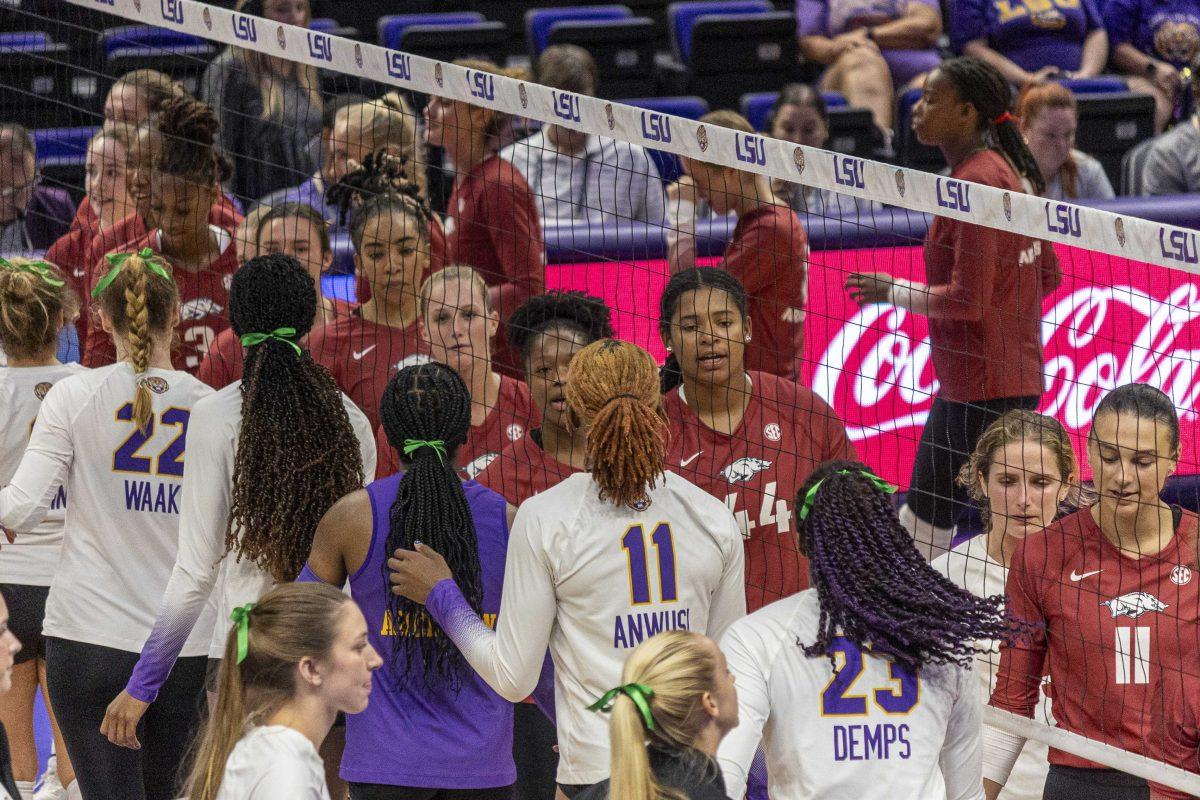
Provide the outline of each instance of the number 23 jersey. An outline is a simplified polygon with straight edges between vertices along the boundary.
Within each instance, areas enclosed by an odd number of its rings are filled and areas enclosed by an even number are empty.
[[[11,483],[0,496],[0,513],[5,521],[35,519],[47,509],[61,482],[69,495],[62,551],[47,602],[44,631],[46,635],[138,653],[152,627],[176,557],[186,437],[192,405],[214,391],[187,373],[153,368],[138,376],[126,361],[59,380],[45,396],[24,457]],[[149,388],[153,413],[144,433],[133,421],[133,401],[138,384]],[[196,626],[182,654],[206,655],[212,630],[211,616]]]

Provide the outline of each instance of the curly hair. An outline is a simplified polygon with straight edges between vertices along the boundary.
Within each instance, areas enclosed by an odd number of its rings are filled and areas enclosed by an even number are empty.
[[[442,554],[469,605],[479,614],[482,607],[482,573],[473,518],[455,464],[458,449],[465,443],[471,424],[471,397],[465,383],[451,368],[436,361],[403,368],[390,380],[382,396],[380,412],[386,439],[400,454],[405,469],[389,514],[389,528],[384,550],[413,549],[418,540]],[[460,651],[433,620],[424,605],[389,592],[389,613],[395,633],[393,659],[403,658],[394,671],[403,685],[409,678],[405,663],[421,661],[427,686],[445,684],[457,692],[468,666]],[[430,446],[420,446],[405,456],[406,443],[413,440],[441,442],[442,451]],[[389,573],[385,563],[381,578],[390,590]]]
[[[351,239],[356,249],[361,247],[363,232],[368,221],[378,215],[395,211],[410,216],[418,222],[417,229],[423,240],[428,241],[428,231],[433,215],[419,185],[410,179],[406,166],[407,159],[379,150],[366,156],[361,166],[345,175],[335,184],[327,189],[325,197],[327,203],[338,208],[340,224],[345,224],[349,219]]]
[[[224,170],[221,157],[216,147],[220,124],[215,110],[209,105],[186,96],[174,96],[163,102],[157,120],[157,128],[163,139],[163,146],[159,152],[156,167],[163,174],[188,178],[204,185],[212,185],[222,178]]]
[[[869,645],[876,652],[886,654],[913,671],[939,662],[967,666],[975,654],[975,640],[1010,640],[1024,628],[1005,613],[1003,595],[981,598],[959,587],[932,568],[918,552],[910,535],[897,518],[888,495],[875,484],[866,465],[852,461],[832,461],[822,465],[801,487],[796,498],[798,538],[801,552],[809,558],[811,582],[819,596],[820,616],[816,641],[803,647],[809,657],[828,655],[833,664],[832,642],[839,635],[862,647]],[[808,494],[818,487],[808,514],[800,519]]]
[[[298,355],[288,341],[271,338],[247,349],[240,391],[242,398],[242,421],[234,465],[232,501],[225,537],[225,550],[247,558],[279,582],[295,580],[308,557],[317,523],[335,502],[363,485],[363,466],[359,446],[339,390],[331,375],[303,349]],[[317,314],[314,281],[296,260],[280,253],[253,258],[235,273],[230,290],[230,319],[234,334],[269,333],[281,328],[295,328],[294,340],[306,336]]]
[[[611,309],[599,298],[577,291],[553,291],[529,299],[517,308],[506,323],[507,341],[526,359],[536,338],[552,329],[563,329],[580,333],[587,344],[615,335],[611,320]]]
[[[649,494],[664,471],[666,418],[662,408],[656,365],[649,353],[636,345],[614,339],[605,339],[590,344],[574,356],[566,389],[567,406],[573,421],[587,426],[587,457],[593,479],[598,486],[600,499],[639,510],[649,501]]]

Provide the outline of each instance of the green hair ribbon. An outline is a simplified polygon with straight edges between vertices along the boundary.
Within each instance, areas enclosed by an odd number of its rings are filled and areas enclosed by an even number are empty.
[[[251,602],[233,609],[229,618],[234,622],[237,628],[237,663],[241,664],[247,656],[249,644],[250,611],[256,606]]]
[[[292,327],[281,327],[268,332],[254,332],[243,334],[240,338],[241,344],[246,347],[253,347],[269,340],[281,341],[294,349],[297,356],[302,355],[302,349],[293,339],[296,334],[296,329]]]
[[[890,494],[897,491],[897,487],[890,484],[868,470],[844,470],[839,470],[834,474],[848,475],[857,473],[867,478],[876,488],[885,493]],[[802,505],[797,515],[798,520],[803,521],[808,516],[815,501],[817,493],[827,478],[822,478],[813,485],[806,494]]]
[[[0,268],[18,272],[26,272],[36,275],[49,285],[56,287],[62,287],[66,282],[53,276],[53,265],[43,260],[32,260],[26,263],[17,265],[0,256]]]
[[[643,684],[635,683],[631,683],[611,689],[607,692],[596,702],[588,706],[588,710],[600,712],[610,712],[618,695],[624,694],[630,698],[640,713],[647,730],[652,732],[655,727],[649,701],[655,696],[653,690]]]
[[[406,439],[403,448],[403,456],[410,457],[417,450],[423,447],[429,447],[436,451],[441,461],[445,464],[446,450],[444,440],[432,440]]]
[[[104,257],[110,265],[110,269],[92,290],[91,296],[96,299],[115,279],[125,262],[131,257],[135,255],[142,259],[150,270],[169,282],[173,282],[172,276],[163,265],[161,257],[148,247],[136,253],[129,252],[109,254]]]

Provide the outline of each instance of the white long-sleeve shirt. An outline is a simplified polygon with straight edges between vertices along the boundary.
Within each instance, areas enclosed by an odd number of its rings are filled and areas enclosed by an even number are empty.
[[[1004,594],[1009,570],[988,555],[986,534],[973,537],[932,562],[931,566],[959,586],[980,597]],[[999,796],[1000,800],[1041,800],[1049,765],[1047,745],[1035,740],[1027,740]],[[981,642],[980,646],[988,648],[976,656],[974,672],[977,678],[981,706],[987,704],[994,688],[1000,661],[999,642]],[[1043,691],[1035,720],[1054,726],[1049,697]]]
[[[156,612],[176,558],[185,451],[190,461],[189,419],[193,406],[213,390],[184,371],[153,369],[136,376],[130,364],[123,362],[63,378],[46,393],[25,454],[9,485],[0,491],[0,525],[17,531],[30,529],[46,516],[61,484],[70,498],[66,514],[62,552],[49,593],[43,632],[48,636],[139,653],[154,623]],[[153,424],[142,434],[132,420],[132,404],[139,382],[150,388]],[[205,655],[211,636],[211,616],[193,630],[182,651],[186,656]]]
[[[499,618],[494,632],[471,610],[452,581],[439,582],[427,600],[429,612],[461,650],[471,667],[498,693],[515,702],[529,695],[537,681],[548,644],[555,668],[556,717],[560,758],[557,780],[565,784],[592,784],[609,776],[608,718],[586,708],[617,683],[629,652],[645,639],[667,630],[686,629],[716,637],[745,612],[743,540],[738,525],[725,504],[670,471],[650,494],[651,504],[642,512],[600,501],[590,473],[578,473],[520,505],[510,535]]]
[[[769,605],[733,625],[719,642],[738,686],[740,724],[722,742],[718,754],[729,796],[742,797],[753,756],[760,744],[765,753],[770,795],[775,800],[982,800],[981,710],[971,670],[952,666],[928,667],[915,677],[889,660],[861,650],[842,638],[834,639],[839,672],[835,678],[828,656],[806,657],[802,646],[816,642],[820,612],[817,591],[809,589]]]
[[[126,687],[133,697],[152,703],[180,652],[180,645],[199,618],[220,576],[221,591],[215,602],[216,616],[209,656],[221,659],[230,614],[233,608],[256,600],[276,583],[272,577],[251,561],[225,552],[225,533],[232,502],[233,477],[237,446],[242,424],[242,399],[240,379],[200,402],[193,408],[188,457],[188,470],[185,476],[178,552],[151,635]],[[375,474],[376,450],[373,431],[364,413],[343,393],[342,400],[358,442],[367,481]]]
[[[85,370],[82,365],[71,363],[46,366],[0,368],[0,486],[7,484],[15,473],[26,449],[43,398],[55,382]],[[65,490],[61,490],[52,501],[50,510],[40,524],[22,533],[13,544],[5,543],[0,555],[0,583],[24,585],[49,586],[60,556],[67,498]]]
[[[323,763],[311,741],[297,730],[279,725],[268,725],[253,728],[237,743],[227,761],[216,800],[330,800],[325,778]]]

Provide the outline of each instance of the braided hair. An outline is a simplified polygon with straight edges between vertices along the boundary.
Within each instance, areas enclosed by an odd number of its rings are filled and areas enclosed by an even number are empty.
[[[937,67],[938,73],[952,84],[961,100],[976,108],[984,134],[990,134],[999,150],[1008,158],[1020,175],[1030,181],[1037,195],[1045,191],[1045,180],[1034,157],[1026,143],[1015,118],[1011,116],[1012,96],[1008,81],[992,66],[975,57],[960,57],[945,61]]]
[[[366,223],[379,214],[397,211],[417,220],[418,235],[427,243],[429,226],[433,219],[433,214],[424,197],[420,186],[410,178],[406,157],[391,155],[382,149],[367,155],[359,168],[349,172],[335,184],[327,189],[325,197],[327,203],[339,209],[339,222],[344,225],[349,219],[351,239],[356,249],[360,249]]]
[[[567,406],[572,421],[587,426],[587,460],[601,500],[642,511],[649,500],[649,494],[664,471],[666,419],[662,407],[655,362],[648,352],[634,344],[611,338],[593,342],[574,356],[566,389]]]
[[[836,635],[889,656],[915,672],[929,664],[950,663],[966,667],[973,657],[975,640],[1011,640],[1019,628],[1004,612],[1004,595],[981,598],[959,587],[933,569],[917,551],[910,536],[895,515],[889,496],[872,481],[867,467],[855,461],[831,461],[823,465],[807,479],[796,497],[797,527],[800,551],[809,558],[811,583],[818,593],[820,609],[817,640],[803,648],[807,656],[828,655],[833,663],[832,643]],[[807,495],[820,484],[807,516],[800,519]]]
[[[680,271],[671,277],[660,299],[659,333],[663,338],[669,340],[672,329],[672,320],[684,295],[691,291],[707,287],[725,292],[741,314],[743,322],[749,319],[747,296],[745,289],[740,280],[726,270],[710,267],[698,267]],[[660,370],[661,393],[666,394],[683,382],[682,372],[676,354],[670,353]]]
[[[475,527],[461,482],[455,468],[457,451],[465,443],[471,424],[471,395],[461,378],[449,367],[436,361],[402,368],[389,382],[381,398],[380,415],[388,442],[400,453],[404,469],[390,513],[385,552],[391,553],[398,549],[412,550],[418,540],[442,554],[464,596],[477,614],[482,608],[482,578]],[[404,683],[409,672],[403,665],[415,661],[423,663],[426,685],[444,683],[457,692],[467,665],[460,651],[433,620],[423,605],[389,592],[388,620],[394,633],[393,659],[404,658],[394,671]],[[444,452],[428,444],[409,449],[405,446],[412,441],[441,441]],[[386,564],[381,578],[390,586]]]
[[[307,350],[296,351],[289,342],[300,339],[310,332],[317,312],[314,281],[296,260],[280,253],[252,258],[234,274],[230,290],[230,319],[234,334],[269,333],[281,328],[294,328],[295,335],[269,339],[247,348],[240,391],[242,398],[242,422],[234,464],[232,500],[225,536],[225,550],[247,558],[279,582],[294,581],[309,554],[317,523],[336,501],[364,485],[361,453],[338,387],[329,373],[315,362]]]
[[[564,329],[581,334],[586,344],[615,336],[611,321],[611,311],[602,299],[577,291],[553,291],[529,299],[516,309],[508,320],[506,330],[507,340],[522,356],[523,360],[528,358],[533,344],[537,337],[553,329]]]

